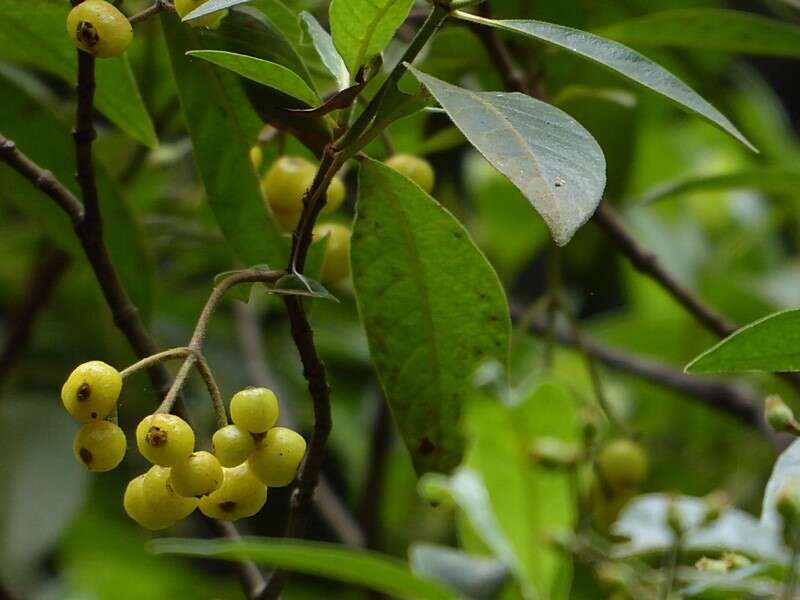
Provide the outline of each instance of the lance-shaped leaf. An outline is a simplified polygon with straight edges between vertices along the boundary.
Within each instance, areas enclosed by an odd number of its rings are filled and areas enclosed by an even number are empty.
[[[250,106],[242,90],[239,80],[232,74],[200,61],[191,61],[185,54],[200,45],[197,32],[183,24],[173,14],[164,14],[162,19],[176,83],[192,141],[194,158],[205,187],[208,201],[217,222],[232,250],[247,264],[283,264],[287,252],[285,242],[270,219],[263,204],[258,180],[248,158],[248,151],[255,141],[262,123]]]
[[[77,70],[76,50],[64,30],[64,24],[71,4],[57,0],[26,0],[24,6],[15,0],[0,0],[0,59],[41,70],[55,76],[71,85],[75,82]],[[97,87],[95,101],[98,109],[121,130],[135,139],[150,147],[155,147],[158,142],[152,122],[141,97],[127,57],[122,56],[97,61],[96,66]]]
[[[184,16],[182,20],[188,22],[210,14],[218,11],[226,9],[252,1],[250,0],[207,0],[196,8]]]
[[[411,67],[412,71],[436,99],[455,124],[490,163],[520,189],[548,225],[555,241],[560,245],[566,244],[574,234],[592,215],[601,199],[605,185],[605,159],[601,149],[592,136],[576,121],[559,109],[526,95],[518,93],[476,92],[455,86],[425,74]]]
[[[791,309],[768,316],[742,328],[693,360],[686,368],[687,373],[714,373],[756,371],[775,372],[785,372],[800,371],[800,309]]]
[[[620,43],[580,30],[535,20],[494,20],[459,12],[458,16],[469,21],[525,35],[561,48],[593,61],[626,77],[632,81],[662,95],[687,110],[701,116],[728,133],[752,150],[757,151],[738,129],[719,111],[676,76],[648,58]]]
[[[738,53],[744,53],[795,57],[800,56],[800,27],[742,11],[704,8],[673,10],[654,13],[613,25],[602,30],[603,35],[623,42],[648,46],[672,46]]]
[[[293,97],[310,106],[317,106],[321,101],[317,94],[308,86],[302,78],[289,69],[277,63],[245,55],[232,52],[213,50],[194,50],[187,52],[187,55],[205,60],[211,63],[231,71],[243,77],[269,87]]]
[[[300,15],[304,30],[311,40],[320,58],[327,69],[335,79],[339,90],[343,90],[350,86],[350,78],[348,70],[342,58],[336,49],[332,37],[309,12],[304,11]]]
[[[493,360],[507,367],[510,324],[505,296],[495,272],[454,217],[410,180],[378,162],[365,159],[360,172],[358,210],[352,238],[352,261],[353,280],[361,318],[367,333],[372,358],[399,427],[419,472],[451,469],[459,463],[463,446],[458,426],[462,405],[469,393],[471,375],[484,361]]]
[[[355,75],[360,67],[382,52],[398,28],[406,18],[415,0],[332,0],[330,7],[330,21],[333,40],[351,75]]]

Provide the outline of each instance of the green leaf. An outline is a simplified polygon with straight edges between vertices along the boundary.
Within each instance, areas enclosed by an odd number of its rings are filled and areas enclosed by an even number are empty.
[[[249,159],[249,149],[255,142],[262,123],[250,106],[236,77],[205,63],[188,60],[186,53],[197,48],[199,43],[196,32],[182,23],[173,14],[164,14],[162,20],[174,75],[193,146],[195,162],[205,186],[207,197],[218,224],[231,248],[245,264],[283,264],[287,253],[287,244],[267,214],[262,198],[258,180]],[[232,12],[224,23],[234,16]]]
[[[279,279],[269,290],[272,293],[283,295],[292,295],[332,300],[338,302],[338,299],[332,294],[320,283],[299,273],[287,275]]]
[[[214,64],[229,70],[241,76],[284,93],[297,99],[312,107],[316,106],[322,102],[317,94],[308,86],[302,78],[282,65],[253,57],[226,51],[208,50],[195,50],[187,52],[188,56],[200,58]]]
[[[346,65],[337,50],[330,35],[309,12],[303,11],[300,16],[306,34],[310,37],[319,56],[325,66],[337,82],[338,90],[343,90],[350,86],[350,76]]]
[[[508,362],[510,321],[504,292],[492,268],[471,240],[466,230],[439,204],[408,179],[380,163],[367,159],[361,165],[357,216],[353,232],[351,258],[355,293],[374,363],[401,432],[419,472],[452,469],[460,460],[463,443],[457,428],[462,405],[470,391],[470,376],[486,360],[496,360],[506,368]]]
[[[703,50],[796,57],[800,56],[800,27],[746,12],[731,10],[707,8],[673,10],[653,13],[603,28],[602,34],[609,38],[634,45],[683,47]]]
[[[17,0],[0,0],[0,59],[41,70],[61,79],[70,85],[74,85],[77,74],[77,60],[75,47],[69,39],[64,26],[70,7],[69,3],[58,0],[26,0],[24,10]],[[159,143],[152,122],[141,97],[127,58],[123,57],[98,60],[96,64],[97,88],[95,102],[98,110],[124,132],[149,147],[154,147]]]
[[[662,95],[685,109],[706,119],[731,135],[753,151],[758,151],[727,118],[714,107],[673,74],[641,54],[617,42],[580,30],[544,22],[531,20],[494,20],[458,12],[459,17],[480,24],[522,34],[564,49],[597,63],[613,71],[650,90]]]
[[[411,67],[412,72],[436,99],[457,126],[486,159],[519,188],[546,222],[555,241],[560,245],[566,244],[574,234],[593,214],[602,197],[605,184],[605,160],[601,149],[592,136],[576,121],[559,109],[526,95],[518,93],[476,92],[455,86],[427,75]]]
[[[413,571],[422,577],[442,582],[458,592],[464,597],[475,600],[490,600],[496,596],[508,577],[508,569],[496,559],[480,556],[473,556],[449,547],[423,543],[414,543],[409,550],[409,560]]]
[[[311,575],[324,577],[364,587],[397,597],[404,598],[410,597],[431,600],[454,600],[455,596],[438,583],[420,578],[412,574],[404,563],[396,559],[366,550],[358,550],[327,543],[300,541],[286,539],[247,538],[237,541],[202,541],[195,539],[162,539],[151,542],[151,549],[159,554],[175,554],[231,560],[249,559],[261,564]]]
[[[414,0],[332,0],[330,7],[330,23],[333,40],[350,73],[354,76],[363,65],[382,52],[391,40],[395,32],[407,17]]]
[[[687,365],[686,371],[690,373],[724,373],[753,371],[776,372],[785,372],[800,371],[800,309],[791,309],[771,315],[743,327],[708,350],[700,355]]]
[[[710,175],[698,175],[681,178],[658,185],[649,190],[636,200],[642,203],[652,203],[662,199],[695,192],[747,189],[783,194],[795,194],[800,184],[800,169],[778,166],[765,166],[763,167],[752,167],[733,172]]]
[[[576,401],[562,386],[547,382],[537,387],[519,404],[510,408],[496,402],[480,401],[472,404],[465,420],[466,433],[471,442],[465,463],[485,489],[486,498],[496,524],[495,530],[476,507],[466,508],[464,503],[476,489],[474,480],[468,487],[472,492],[462,489],[460,505],[464,508],[473,527],[483,540],[514,573],[522,585],[524,595],[529,598],[567,598],[572,569],[569,559],[552,544],[552,538],[571,533],[577,518],[576,496],[567,472],[542,468],[534,464],[530,457],[530,445],[537,437],[548,436],[572,443],[580,443],[581,427]]]
[[[52,171],[57,178],[79,198],[80,192],[75,176],[75,151],[69,127],[9,80],[0,77],[3,92],[0,104],[0,131],[15,142],[22,151],[44,168]],[[124,286],[143,315],[148,316],[152,310],[155,276],[150,254],[144,242],[139,226],[126,205],[123,194],[100,164],[95,164],[100,206],[104,224],[105,236],[110,255]],[[4,165],[0,165],[0,187],[3,199],[13,202],[17,208],[33,218],[52,241],[71,253],[81,261],[86,260],[69,220],[61,209],[49,198]]]

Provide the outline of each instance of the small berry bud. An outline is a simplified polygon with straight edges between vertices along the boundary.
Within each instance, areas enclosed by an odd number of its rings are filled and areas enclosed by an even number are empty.
[[[666,523],[669,528],[674,534],[678,538],[682,537],[685,532],[679,501],[677,497],[670,497],[667,504],[666,519]]]
[[[765,401],[765,418],[768,424],[777,432],[787,432],[796,433],[800,432],[800,427],[799,427],[792,410],[783,400],[780,395],[769,395]]]
[[[701,525],[706,526],[713,524],[725,510],[729,508],[731,504],[729,498],[725,492],[719,490],[710,493],[704,498],[705,512]]]

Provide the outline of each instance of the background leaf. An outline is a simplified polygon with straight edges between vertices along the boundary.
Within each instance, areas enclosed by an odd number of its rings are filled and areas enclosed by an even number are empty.
[[[495,559],[470,555],[458,550],[444,546],[424,543],[416,543],[409,550],[409,560],[412,570],[421,577],[441,581],[458,592],[465,598],[477,600],[489,600],[497,595],[508,576],[508,571],[504,565]]]
[[[185,54],[199,45],[197,34],[171,14],[161,16],[175,78],[192,141],[195,161],[204,183],[208,200],[219,226],[232,249],[245,264],[283,264],[286,253],[286,243],[267,214],[262,198],[258,180],[249,160],[249,149],[255,142],[262,123],[247,101],[237,78],[210,65],[189,59]],[[222,27],[226,27],[234,15],[234,11],[224,20]]]
[[[351,75],[355,75],[360,67],[382,52],[392,38],[396,30],[406,18],[415,0],[332,0],[330,7],[330,23],[333,40]]]
[[[274,567],[312,574],[362,586],[399,597],[412,597],[431,600],[453,600],[454,596],[439,584],[414,576],[403,563],[395,559],[365,550],[357,550],[331,544],[295,541],[288,539],[271,540],[262,538],[253,540],[245,539],[233,542],[219,540],[201,542],[195,539],[167,539],[154,541],[151,546],[156,552],[208,557],[227,560],[248,559]]]
[[[601,32],[606,37],[630,44],[648,46],[673,46],[716,51],[796,57],[800,55],[800,27],[772,19],[740,11],[706,8],[692,8],[653,13],[604,28]]]
[[[750,371],[785,372],[800,370],[800,308],[782,312],[768,316],[742,328],[693,360],[686,368],[687,372],[698,373],[716,373]]]
[[[605,161],[602,151],[594,139],[579,123],[557,108],[520,93],[475,92],[446,83],[412,68],[413,72],[436,99],[467,138],[493,165],[519,188],[546,222],[555,241],[560,245],[566,244],[580,227],[590,218],[600,201],[605,185]]]
[[[76,50],[66,33],[64,26],[70,7],[69,3],[56,0],[27,0],[23,8],[16,0],[0,0],[0,59],[8,60],[55,75],[70,85],[74,85],[77,74],[77,61]],[[96,61],[96,107],[118,127],[133,138],[150,147],[155,147],[158,143],[153,125],[141,97],[127,58],[124,56]]]
[[[782,519],[779,515],[776,506],[777,496],[782,486],[789,481],[800,481],[800,441],[796,440],[782,452],[776,461],[765,489],[762,507],[761,520],[762,524],[776,531],[780,530]]]
[[[463,403],[469,391],[471,373],[486,360],[493,359],[507,366],[509,346],[509,318],[505,295],[494,272],[462,226],[443,208],[408,179],[380,163],[367,159],[361,164],[357,215],[352,240],[353,280],[362,321],[367,332],[372,358],[398,425],[419,472],[452,469],[460,459],[463,444],[457,426]]]
[[[522,34],[559,47],[593,61],[618,73],[640,85],[664,96],[685,109],[706,119],[731,135],[752,150],[756,150],[730,120],[673,74],[639,53],[619,43],[587,32],[549,23],[531,20],[493,20],[469,15],[469,20],[485,25]]]
[[[220,10],[224,10],[232,7],[250,2],[252,0],[207,0],[182,18],[182,21],[188,22]]]
[[[17,143],[18,147],[40,165],[53,172],[60,181],[80,198],[80,193],[75,177],[74,145],[70,135],[70,128],[9,80],[0,77],[3,91],[0,106],[0,131]],[[105,236],[111,258],[125,287],[138,309],[146,317],[152,312],[155,274],[149,251],[142,238],[142,233],[127,206],[123,194],[100,164],[96,164],[100,208],[103,216]],[[12,201],[24,213],[30,215],[55,243],[84,261],[85,257],[67,216],[53,201],[4,165],[0,165],[0,185],[2,197]]]

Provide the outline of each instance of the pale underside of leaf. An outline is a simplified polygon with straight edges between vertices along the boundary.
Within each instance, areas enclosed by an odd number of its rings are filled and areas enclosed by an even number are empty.
[[[592,215],[602,197],[605,186],[605,160],[599,145],[579,123],[557,108],[520,93],[476,92],[455,86],[427,75],[411,67],[412,71],[438,101],[456,125],[489,162],[509,179],[526,196],[548,225],[556,243],[563,246]]]

